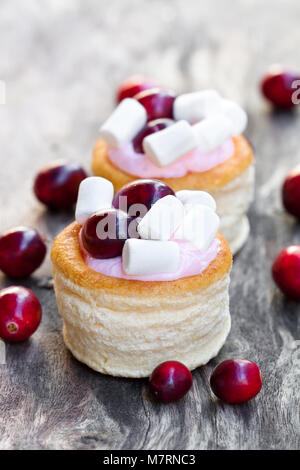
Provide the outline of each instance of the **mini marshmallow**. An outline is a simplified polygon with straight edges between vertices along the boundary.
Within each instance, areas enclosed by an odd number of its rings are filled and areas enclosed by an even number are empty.
[[[208,193],[204,191],[192,190],[182,190],[177,192],[176,193],[176,197],[181,201],[185,208],[185,209],[192,205],[201,204],[206,206],[210,208],[215,212],[216,210],[216,203],[214,198]]]
[[[210,115],[217,113],[221,111],[221,103],[222,99],[218,92],[214,90],[204,90],[202,91],[184,94],[177,97],[174,102],[173,109],[174,118],[177,120],[186,120],[193,124]]]
[[[81,225],[94,213],[102,209],[111,208],[114,192],[113,184],[107,179],[100,177],[88,177],[80,183],[77,202],[75,214],[76,221]]]
[[[182,120],[160,131],[147,136],[143,141],[143,147],[146,154],[154,164],[160,167],[166,166],[177,160],[177,159],[193,150],[197,147],[197,143],[195,137],[192,127],[187,121]]]
[[[238,135],[242,133],[246,128],[248,119],[245,111],[236,103],[230,100],[226,99],[222,99],[221,105],[222,113],[231,120],[232,124],[233,124],[234,130],[232,135]]]
[[[119,147],[131,141],[140,131],[145,125],[147,121],[147,114],[145,109],[136,99],[126,98],[121,102],[100,129],[100,136],[110,145],[114,147]]]
[[[216,236],[221,221],[215,212],[207,206],[198,204],[193,207],[186,213],[183,221],[179,228],[175,231],[174,239],[181,239],[190,241],[193,245],[201,251],[206,251]]]
[[[158,241],[134,239],[127,239],[123,248],[122,259],[123,270],[129,275],[138,275],[164,273],[175,272],[178,270],[180,262],[180,251],[179,246],[176,242],[170,241]]]
[[[234,131],[234,126],[230,119],[224,115],[214,115],[206,118],[202,121],[192,126],[196,138],[198,150],[202,153],[208,153],[214,150],[224,143],[225,141],[233,135]]]
[[[176,197],[172,195],[168,195],[157,201],[140,221],[137,228],[138,232],[142,239],[163,240],[169,240],[176,230],[179,225],[181,224],[184,216],[184,208],[182,202]]]

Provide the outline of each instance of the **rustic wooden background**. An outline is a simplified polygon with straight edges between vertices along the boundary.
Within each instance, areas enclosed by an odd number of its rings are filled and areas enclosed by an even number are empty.
[[[285,300],[274,286],[270,276],[270,265],[279,250],[289,243],[299,243],[300,235],[299,225],[281,209],[280,185],[287,170],[300,161],[300,113],[273,113],[260,96],[257,84],[266,67],[271,63],[278,62],[300,68],[300,4],[298,0],[242,0],[202,2],[198,0],[30,0],[24,1],[2,0],[0,4],[0,79],[6,82],[6,105],[0,106],[0,230],[21,224],[36,226],[51,240],[71,219],[72,215],[50,215],[35,199],[31,189],[34,173],[45,163],[59,158],[80,161],[89,169],[92,149],[100,123],[112,110],[115,87],[123,77],[140,71],[180,91],[216,87],[227,96],[238,100],[249,112],[250,122],[247,133],[256,150],[257,168],[257,193],[250,214],[252,230],[251,237],[242,252],[236,257],[232,274],[231,294],[232,330],[229,338],[218,358],[193,373],[194,383],[191,393],[181,402],[166,407],[149,400],[146,380],[128,380],[102,376],[76,361],[63,345],[61,324],[51,287],[49,259],[32,278],[24,283],[38,295],[43,305],[43,322],[31,341],[7,347],[7,364],[0,366],[0,448],[5,449],[291,449],[299,447],[300,305]],[[229,406],[214,400],[207,381],[217,362],[230,357],[250,358],[261,366],[265,379],[262,392],[255,400],[240,406]],[[1,286],[9,285],[10,281],[1,276]]]

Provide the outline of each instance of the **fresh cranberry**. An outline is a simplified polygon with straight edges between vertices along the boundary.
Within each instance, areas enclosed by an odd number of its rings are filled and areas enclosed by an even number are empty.
[[[170,119],[159,119],[152,121],[148,122],[144,128],[139,132],[133,140],[133,145],[135,152],[140,153],[144,153],[143,146],[142,146],[144,138],[152,134],[160,131],[168,127],[174,123],[174,121]]]
[[[4,272],[8,277],[19,279],[27,277],[33,273],[42,263],[45,257],[47,249],[45,243],[37,231],[30,228],[18,227],[5,232],[0,238],[0,270]]]
[[[124,244],[127,238],[134,237],[130,223],[133,222],[135,230],[136,228],[136,222],[129,217],[126,213],[116,209],[105,209],[94,214],[84,223],[82,231],[82,241],[85,248],[93,257],[101,259],[113,258],[121,255]]]
[[[300,245],[296,245],[294,246],[290,246],[281,251],[276,258],[273,264],[272,269],[272,273],[274,281],[284,294],[288,297],[295,300],[300,300]]]
[[[155,368],[150,378],[150,391],[157,399],[165,403],[173,402],[182,398],[190,389],[192,385],[192,375],[189,369],[182,363],[175,361],[166,361]]]
[[[222,362],[214,369],[210,379],[210,383],[212,390],[217,397],[222,400],[229,403],[240,403],[245,402],[255,397],[260,392],[262,385],[262,374],[258,366],[251,361],[243,359],[230,359]]]
[[[133,97],[142,104],[147,111],[148,121],[150,121],[162,118],[166,118],[173,119],[173,104],[175,99],[175,95],[171,92],[163,91],[157,88],[154,88],[141,92]]]
[[[275,106],[279,108],[289,108],[293,107],[298,103],[293,103],[292,96],[295,92],[299,86],[293,87],[293,83],[297,80],[300,80],[300,74],[295,73],[291,71],[280,69],[276,69],[278,70],[271,71],[262,79],[261,86],[262,92],[267,99]]]
[[[135,75],[128,78],[121,83],[117,91],[117,103],[121,102],[124,98],[133,98],[134,96],[142,91],[156,87],[157,87],[157,83],[152,80],[139,75]]]
[[[145,212],[150,209],[153,204],[158,200],[168,195],[175,195],[174,191],[166,184],[160,180],[150,179],[140,179],[127,184],[120,189],[115,196],[113,202],[113,206],[118,209],[121,209],[128,212],[132,205],[141,204],[146,208]]]
[[[51,209],[56,210],[69,210],[76,203],[79,185],[87,176],[86,172],[77,164],[73,163],[69,163],[55,162],[43,168],[37,175],[34,184],[34,191],[36,196],[40,201]]]
[[[14,342],[22,341],[30,337],[36,330],[40,324],[42,313],[41,305],[37,297],[28,289],[18,286],[11,286],[0,291],[0,337],[4,340]]]
[[[286,210],[291,214],[299,219],[300,219],[300,165],[291,171],[289,175],[285,179],[282,189],[282,198],[283,204]]]

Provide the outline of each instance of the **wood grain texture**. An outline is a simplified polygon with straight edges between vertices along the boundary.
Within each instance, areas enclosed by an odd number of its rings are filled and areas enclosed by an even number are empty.
[[[299,369],[300,305],[285,300],[274,286],[270,276],[270,266],[277,252],[287,244],[300,242],[299,225],[281,209],[280,184],[287,170],[300,161],[300,113],[272,113],[259,95],[257,83],[268,63],[281,62],[300,68],[299,0],[234,0],[230,2],[187,0],[100,0],[29,0],[25,2],[3,0],[0,5],[0,79],[6,82],[7,104],[0,106],[1,167],[0,172],[0,230],[20,224],[37,226],[50,240],[72,220],[72,215],[55,215],[47,213],[34,198],[31,190],[33,174],[46,162],[60,158],[81,161],[88,170],[99,124],[112,109],[114,89],[121,79],[134,72],[141,72],[181,91],[215,86],[225,95],[241,102],[249,113],[250,121],[247,134],[255,148],[257,161],[257,197],[250,211],[251,237],[242,252],[236,257],[232,274],[231,294],[232,332],[218,358],[194,372],[194,388],[182,402],[166,406],[155,403],[147,395],[147,381],[110,378],[97,374],[75,360],[66,349],[62,341],[61,324],[51,287],[49,259],[33,277],[24,283],[38,295],[43,305],[43,322],[31,341],[7,347],[7,365],[0,365],[0,448],[5,449],[253,449],[292,449],[300,447]],[[262,393],[254,400],[241,406],[229,406],[214,400],[207,381],[213,368],[222,359],[235,356],[252,359],[261,366],[265,379]],[[10,285],[10,281],[1,276],[1,286]]]

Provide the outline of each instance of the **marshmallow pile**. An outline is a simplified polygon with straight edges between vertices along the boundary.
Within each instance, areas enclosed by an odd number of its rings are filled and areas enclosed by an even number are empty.
[[[173,112],[175,123],[167,128],[147,136],[143,141],[143,148],[146,155],[156,166],[163,167],[169,165],[186,154],[197,149],[201,153],[208,153],[216,149],[228,139],[242,133],[247,126],[247,116],[244,110],[234,102],[223,98],[214,90],[204,90],[204,91],[189,93],[178,96],[174,101]],[[129,144],[132,140],[144,127],[147,121],[147,114],[145,109],[136,99],[128,98],[122,101],[100,129],[100,135],[111,147],[120,147],[125,144]]]
[[[216,213],[216,204],[212,196],[205,192],[193,190],[177,191],[176,196],[169,195],[159,199],[139,222],[137,228],[140,239],[127,239],[124,245],[122,256],[122,264],[124,272],[128,275],[141,275],[176,272],[180,264],[180,248],[176,240],[185,240],[190,242],[199,250],[203,252],[207,250],[215,238],[219,227],[220,221]],[[101,177],[88,177],[80,185],[76,210],[76,220],[82,226],[91,215],[103,209],[111,208],[113,199],[113,186],[111,182]]]

